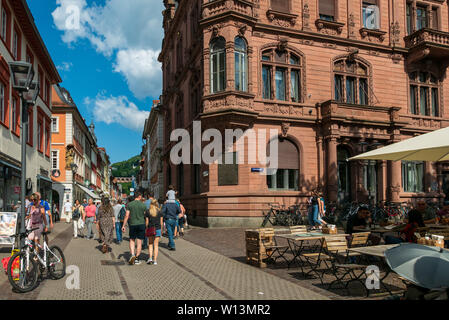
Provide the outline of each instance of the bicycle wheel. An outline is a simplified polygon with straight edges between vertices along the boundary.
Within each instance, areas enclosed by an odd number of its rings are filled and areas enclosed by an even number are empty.
[[[38,267],[36,262],[31,254],[27,261],[26,252],[22,251],[13,255],[9,261],[7,267],[8,279],[10,283],[14,289],[21,293],[25,293],[31,291],[36,287],[38,279]],[[11,271],[14,266],[13,273]],[[15,261],[18,259],[20,261]]]
[[[62,250],[57,246],[52,246],[49,248],[49,252],[47,252],[47,267],[50,275],[53,279],[58,280],[64,277],[66,273],[66,264],[65,257]]]

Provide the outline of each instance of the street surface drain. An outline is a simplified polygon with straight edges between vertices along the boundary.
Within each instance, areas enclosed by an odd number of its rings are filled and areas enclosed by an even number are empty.
[[[116,266],[125,265],[125,262],[123,261],[117,261],[105,260],[101,260],[101,265],[110,266]]]
[[[122,292],[114,291],[109,291],[105,293],[109,296],[118,296],[122,295]]]

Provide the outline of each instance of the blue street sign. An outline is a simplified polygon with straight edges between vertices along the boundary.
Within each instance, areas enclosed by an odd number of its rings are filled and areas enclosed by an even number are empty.
[[[265,170],[262,168],[251,168],[251,172],[262,172]]]

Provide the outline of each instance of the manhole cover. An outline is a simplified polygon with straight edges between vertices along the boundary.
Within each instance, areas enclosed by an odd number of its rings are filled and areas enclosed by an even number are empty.
[[[110,266],[116,266],[125,265],[125,262],[123,261],[117,261],[105,260],[101,260],[101,265]]]
[[[122,292],[114,291],[109,291],[105,293],[109,296],[118,296],[122,295]]]

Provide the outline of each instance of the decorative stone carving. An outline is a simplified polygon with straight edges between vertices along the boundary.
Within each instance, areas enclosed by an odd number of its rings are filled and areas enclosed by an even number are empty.
[[[386,32],[385,31],[375,30],[365,28],[361,28],[360,31],[360,33],[363,39],[365,39],[371,42],[377,42],[382,43],[385,39]]]
[[[290,123],[284,122],[281,125],[281,136],[284,138],[286,138],[288,134],[288,131],[290,127]]]
[[[352,12],[349,16],[348,23],[348,38],[353,39],[355,39],[356,38],[355,33],[355,25],[354,16]]]
[[[303,30],[311,30],[310,25],[309,27],[309,22],[310,16],[309,7],[308,3],[305,3],[303,9]]]
[[[288,40],[286,39],[280,39],[277,45],[277,49],[281,52],[284,52],[288,46]]]
[[[287,28],[292,27],[296,24],[297,19],[298,15],[294,14],[279,12],[271,10],[267,10],[267,17],[270,22],[276,25]]]
[[[391,24],[391,27],[392,41],[395,45],[396,44],[400,42],[400,26],[398,21],[395,21],[397,22]]]
[[[344,25],[346,24],[342,23],[330,21],[319,19],[317,19],[315,24],[316,24],[317,29],[320,33],[330,35],[338,35],[342,33]]]

